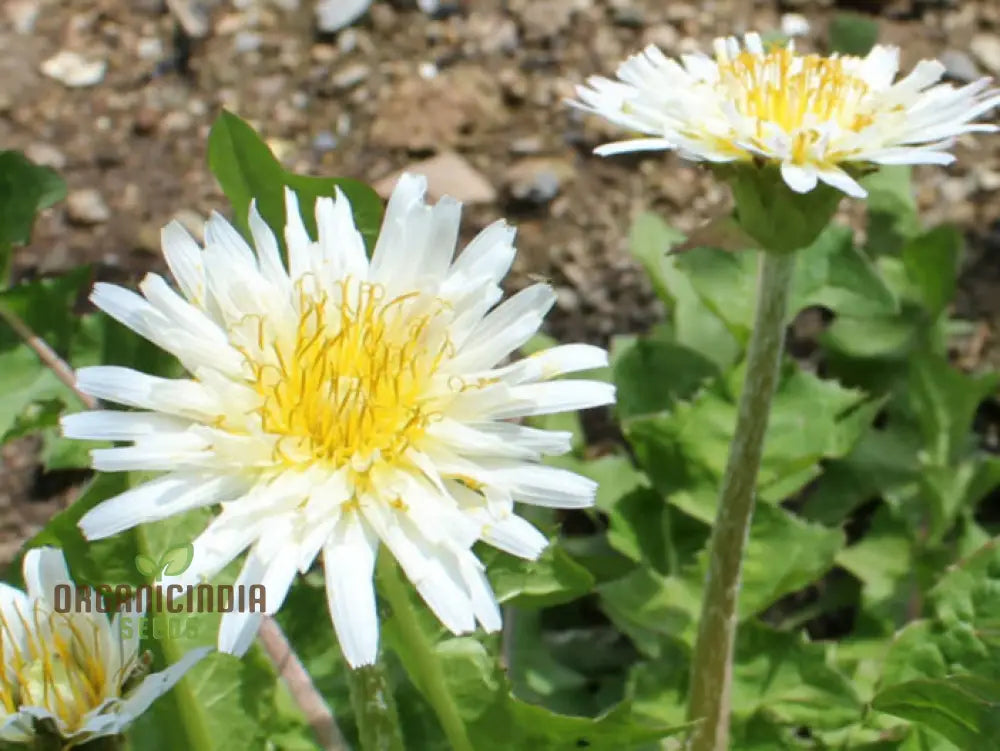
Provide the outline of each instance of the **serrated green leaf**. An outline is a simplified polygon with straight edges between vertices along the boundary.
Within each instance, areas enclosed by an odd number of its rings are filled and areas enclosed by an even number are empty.
[[[651,338],[637,340],[616,357],[613,368],[617,394],[616,410],[620,418],[624,419],[669,409],[678,401],[690,398],[706,382],[719,377],[719,371],[715,363],[690,348],[667,341]]]
[[[627,420],[623,426],[640,464],[648,473],[654,485],[673,503],[689,514],[708,523],[714,518],[719,484],[723,476],[736,418],[735,394],[731,395],[721,386],[703,391],[690,402],[679,403],[671,412]],[[856,412],[862,405],[863,394],[800,371],[792,371],[782,381],[775,396],[758,483],[761,499],[769,503],[779,503],[818,474],[820,460],[843,456],[853,447],[874,415],[874,410],[867,410],[859,416]],[[738,369],[727,377],[730,388],[739,388],[742,380]]]
[[[654,214],[646,213],[637,218],[630,233],[630,250],[644,267],[659,297],[669,309],[676,343],[696,351],[722,368],[730,366],[739,355],[740,346],[728,329],[723,319],[703,305],[690,279],[680,265],[683,256],[666,256],[669,250],[683,240],[683,234],[670,227]]]
[[[931,456],[933,464],[946,465],[954,463],[968,450],[972,439],[971,430],[973,417],[981,401],[987,396],[995,392],[1000,382],[1000,373],[993,372],[980,375],[966,375],[953,368],[945,357],[922,352],[911,359],[907,382],[909,405],[923,432],[925,445]]]
[[[962,749],[989,749],[1000,736],[1000,682],[972,676],[950,676],[945,678],[916,680],[894,685],[878,693],[872,703],[873,708],[919,723],[943,735]]]
[[[932,319],[940,314],[955,294],[962,243],[962,236],[956,228],[949,226],[939,226],[906,242],[902,250],[902,260],[908,277],[918,296],[917,302],[928,311]]]
[[[214,123],[208,139],[208,163],[233,207],[234,222],[248,236],[248,215],[251,199],[255,199],[259,211],[282,245],[285,220],[284,187],[288,186],[297,193],[302,217],[310,234],[316,238],[314,207],[317,197],[334,195],[338,187],[350,201],[356,224],[370,250],[374,243],[381,222],[382,204],[377,194],[362,182],[348,178],[319,178],[293,174],[285,170],[253,129],[236,115],[224,110]]]
[[[485,564],[498,601],[518,608],[540,608],[571,601],[590,592],[594,584],[594,577],[588,570],[576,562],[557,544],[551,544],[536,561],[527,561],[490,549],[484,549],[480,555]]]

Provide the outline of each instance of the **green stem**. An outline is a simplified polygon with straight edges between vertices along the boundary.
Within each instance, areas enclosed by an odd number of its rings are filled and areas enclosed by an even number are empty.
[[[383,664],[377,664],[350,671],[350,679],[351,699],[359,729],[359,737],[361,748],[365,751],[403,751],[404,748],[394,698],[388,683]]]
[[[701,721],[693,730],[688,749],[692,751],[726,751],[728,740],[731,682],[742,559],[753,512],[756,485],[772,398],[777,383],[785,330],[785,318],[796,254],[761,252],[755,323],[747,356],[745,380],[740,400],[736,429],[731,446],[716,518],[709,545],[709,566],[692,666],[688,718]]]
[[[393,620],[400,638],[413,664],[405,664],[408,672],[434,710],[450,745],[454,751],[475,751],[468,736],[464,722],[448,688],[443,670],[432,643],[421,630],[409,598],[409,587],[402,581],[396,562],[384,549],[378,558],[378,573],[384,595],[391,607]]]

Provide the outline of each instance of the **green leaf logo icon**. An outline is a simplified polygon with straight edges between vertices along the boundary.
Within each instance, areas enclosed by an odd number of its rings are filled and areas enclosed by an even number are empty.
[[[164,556],[160,560],[161,571],[167,575],[174,576],[181,574],[189,567],[193,559],[194,552],[194,548],[192,544],[188,544],[168,550]]]
[[[158,571],[156,561],[149,557],[141,553],[135,557],[136,568],[144,577],[151,578],[155,577]]]
[[[158,579],[164,575],[175,576],[184,572],[190,565],[193,559],[194,551],[193,545],[189,543],[178,547],[167,550],[158,562],[149,556],[139,553],[135,559],[136,569],[145,577],[151,579]]]

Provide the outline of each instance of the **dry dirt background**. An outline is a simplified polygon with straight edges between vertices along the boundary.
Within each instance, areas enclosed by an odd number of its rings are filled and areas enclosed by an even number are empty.
[[[630,219],[643,210],[654,210],[682,230],[691,230],[725,208],[726,194],[704,170],[663,154],[603,160],[590,154],[595,145],[620,133],[563,105],[577,83],[593,73],[610,74],[619,59],[653,41],[672,54],[705,47],[715,35],[780,29],[784,13],[801,13],[812,27],[798,46],[824,50],[828,20],[838,11],[855,10],[879,19],[881,42],[900,44],[905,69],[922,57],[938,56],[958,84],[985,74],[1000,77],[1000,0],[827,2],[624,0],[469,0],[445,3],[430,17],[411,2],[376,0],[365,18],[334,34],[317,33],[312,0],[176,0],[172,14],[163,0],[1,0],[0,5],[0,149],[20,149],[63,174],[70,198],[40,217],[32,245],[15,256],[15,279],[30,279],[91,262],[97,277],[133,284],[149,269],[164,271],[158,248],[159,227],[175,217],[198,233],[200,218],[226,204],[205,164],[205,144],[211,121],[224,106],[258,126],[286,167],[307,173],[359,177],[386,190],[398,170],[428,160],[432,192],[446,192],[467,202],[464,239],[501,215],[519,225],[519,257],[509,284],[513,290],[539,276],[551,279],[560,297],[547,329],[560,339],[606,342],[610,334],[644,331],[660,314],[653,294],[625,248]],[[927,222],[953,221],[969,238],[959,314],[982,323],[972,351],[962,361],[971,368],[1000,351],[993,336],[1000,315],[1000,135],[961,142],[954,168],[918,170],[918,199]],[[0,472],[0,566],[12,558],[21,542],[75,495],[82,473],[42,473],[31,439],[4,447]],[[94,85],[74,88],[41,72],[47,60],[66,50],[106,68]],[[182,33],[176,10],[197,37]]]

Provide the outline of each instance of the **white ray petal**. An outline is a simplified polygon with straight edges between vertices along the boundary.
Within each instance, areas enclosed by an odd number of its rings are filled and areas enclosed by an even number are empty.
[[[349,665],[353,668],[374,664],[377,658],[379,629],[373,580],[378,541],[357,514],[346,515],[323,550],[323,556],[328,606],[340,646]]]

